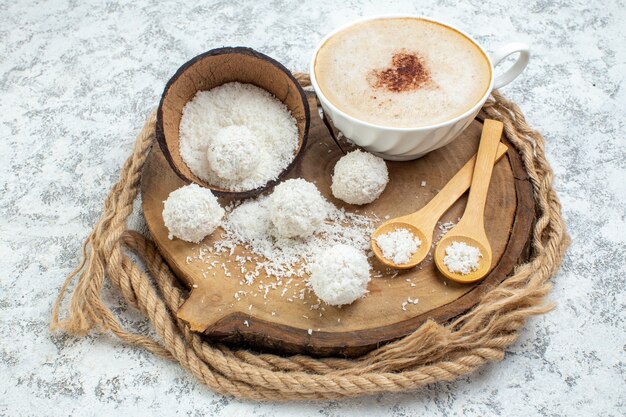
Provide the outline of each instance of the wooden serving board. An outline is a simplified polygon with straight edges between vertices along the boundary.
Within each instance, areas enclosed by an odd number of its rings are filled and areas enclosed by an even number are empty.
[[[508,142],[509,152],[494,168],[485,214],[485,225],[494,255],[493,267],[488,276],[480,283],[465,285],[446,280],[436,269],[431,255],[415,269],[371,278],[368,295],[350,305],[339,308],[323,305],[317,309],[311,309],[318,301],[313,293],[307,294],[303,300],[271,290],[264,298],[262,290],[255,292],[257,282],[270,283],[276,278],[261,275],[253,286],[241,285],[242,277],[230,268],[231,277],[218,266],[207,273],[207,263],[193,260],[201,248],[219,238],[221,233],[219,229],[199,245],[175,239],[170,241],[162,219],[163,202],[171,191],[185,184],[170,168],[158,147],[153,147],[142,174],[143,210],[150,233],[163,256],[177,276],[191,291],[188,299],[178,312],[178,316],[187,322],[194,331],[202,332],[211,340],[250,346],[256,349],[324,356],[358,356],[381,344],[411,333],[429,318],[442,322],[458,315],[475,305],[484,293],[507,277],[519,261],[528,256],[528,243],[534,216],[534,204],[531,187],[519,157]],[[415,211],[424,206],[477,151],[482,124],[477,120],[454,142],[415,161],[403,162],[387,162],[391,181],[378,201],[363,207],[350,206],[332,197],[330,189],[332,169],[343,153],[315,113],[312,118],[308,144],[302,159],[287,178],[302,177],[315,183],[322,194],[332,203],[349,211],[374,212],[383,222],[386,216],[395,217]],[[464,195],[440,220],[456,222],[463,212],[466,200]],[[232,254],[221,255],[217,260],[228,264],[235,256],[248,254],[244,248],[237,247]],[[295,278],[289,291],[293,292],[304,287],[305,278]],[[385,269],[371,258],[374,271]],[[238,300],[233,295],[242,290],[249,292]],[[311,108],[316,109],[315,97],[310,97]],[[420,300],[416,304],[406,303],[408,298]]]

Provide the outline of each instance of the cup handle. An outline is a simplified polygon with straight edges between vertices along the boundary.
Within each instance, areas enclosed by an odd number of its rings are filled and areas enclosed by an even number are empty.
[[[528,45],[523,43],[511,43],[505,45],[492,54],[491,58],[494,68],[502,62],[507,57],[515,53],[520,53],[516,61],[507,71],[495,78],[493,89],[498,89],[508,84],[521,74],[526,67],[529,61],[530,53]]]

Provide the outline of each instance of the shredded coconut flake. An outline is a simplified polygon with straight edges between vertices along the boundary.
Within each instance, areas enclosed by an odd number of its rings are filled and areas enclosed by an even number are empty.
[[[448,222],[442,223],[443,222],[438,222],[438,226],[441,232],[441,237],[442,237],[450,230],[456,225],[456,223],[449,221]]]
[[[390,260],[399,265],[408,263],[412,256],[418,249],[421,244],[421,240],[415,236],[407,228],[399,228],[391,232],[381,235],[376,238],[376,243],[382,252],[384,258]]]
[[[465,275],[477,270],[479,266],[479,258],[483,256],[478,248],[462,242],[453,241],[453,243],[448,246],[445,251],[446,255],[443,260],[443,262],[450,272]]]
[[[261,271],[280,280],[281,296],[287,297],[288,286],[295,287],[294,278],[302,278],[311,273],[310,265],[325,249],[337,244],[345,244],[353,246],[362,251],[369,249],[369,238],[378,220],[374,215],[370,216],[346,212],[325,201],[326,220],[321,223],[313,235],[303,238],[287,238],[279,236],[270,218],[269,197],[262,196],[254,200],[248,200],[233,210],[223,225],[224,231],[220,239],[214,243],[211,249],[215,254],[220,254],[237,245],[243,246],[255,255],[251,266],[243,262],[239,262],[251,277],[251,284]]]
[[[241,289],[233,294],[232,302],[241,304],[242,309],[249,308],[251,297],[267,298],[272,291],[276,291],[273,297],[280,296],[288,303],[299,302],[309,305],[311,310],[321,314],[324,310],[306,279],[311,275],[314,262],[324,250],[339,244],[352,246],[364,256],[370,249],[370,237],[380,220],[373,212],[348,212],[325,201],[326,217],[311,236],[290,238],[282,237],[277,233],[270,217],[270,195],[232,204],[222,225],[222,233],[209,244],[198,246],[194,249],[193,262],[197,263],[199,268],[204,268],[202,275],[205,279],[223,278],[236,280]],[[374,271],[367,276],[392,278],[397,275],[397,271],[390,269]]]
[[[295,119],[285,105],[268,92],[251,84],[231,82],[207,91],[200,91],[184,107],[179,129],[180,135],[180,153],[183,160],[194,174],[212,184],[233,191],[241,191],[250,190],[264,185],[269,181],[277,178],[293,159],[298,145],[298,131]],[[240,141],[252,136],[256,138],[253,155],[238,145],[232,149],[222,158],[216,153],[209,152],[209,147],[220,135],[227,137],[238,136]],[[243,179],[237,178],[236,167],[244,159],[236,159],[243,156],[247,158],[242,166],[250,170]],[[238,132],[221,130],[231,126],[238,126]],[[219,152],[224,151],[223,146],[217,146]],[[244,133],[244,128],[251,133]]]

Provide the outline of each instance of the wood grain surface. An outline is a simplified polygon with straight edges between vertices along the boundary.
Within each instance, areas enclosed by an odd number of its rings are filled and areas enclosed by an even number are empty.
[[[227,276],[221,268],[214,268],[215,276],[206,277],[206,265],[200,262],[189,262],[189,257],[198,253],[199,246],[176,239],[169,241],[162,217],[163,202],[171,191],[185,184],[170,168],[158,146],[153,147],[142,175],[143,210],[150,233],[165,259],[184,285],[191,290],[189,297],[177,314],[196,331],[202,332],[212,340],[286,353],[302,353],[320,356],[358,356],[381,344],[409,334],[429,318],[443,322],[462,313],[477,303],[483,294],[508,276],[520,259],[528,257],[528,241],[535,212],[531,187],[519,157],[510,143],[504,142],[509,148],[508,155],[495,165],[485,212],[485,227],[493,252],[493,267],[485,279],[477,284],[458,284],[444,278],[436,269],[431,254],[416,268],[371,279],[367,296],[350,305],[340,308],[325,306],[323,311],[310,308],[319,302],[312,292],[302,300],[282,298],[279,291],[270,291],[266,296],[248,296],[237,302],[233,294],[246,288],[240,284],[241,276]],[[349,206],[332,197],[330,186],[333,167],[343,154],[316,113],[312,117],[308,143],[301,159],[287,177],[301,177],[315,182],[321,193],[332,203],[349,211],[375,212],[382,222],[385,216],[396,217],[415,211],[424,206],[477,150],[482,124],[477,120],[454,142],[415,161],[403,162],[388,162],[390,181],[385,191],[378,200],[364,207]],[[440,220],[456,222],[463,212],[467,198],[463,196]],[[223,256],[222,262],[232,261],[235,256],[249,254],[245,248],[237,247],[231,255]],[[210,244],[220,236],[219,229],[201,244]],[[402,307],[409,297],[420,302]],[[309,97],[311,108],[316,109],[315,97]],[[266,283],[272,282],[273,277],[259,277]],[[373,269],[384,269],[374,259]],[[297,284],[304,286],[304,277]]]

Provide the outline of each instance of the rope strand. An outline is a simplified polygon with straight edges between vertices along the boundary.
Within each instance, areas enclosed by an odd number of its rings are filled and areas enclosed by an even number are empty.
[[[534,192],[537,216],[531,239],[533,257],[528,263],[517,266],[513,274],[484,296],[477,306],[444,326],[429,320],[413,333],[356,359],[324,358],[318,359],[302,355],[283,357],[208,343],[175,316],[185,299],[185,293],[177,286],[177,280],[152,242],[136,232],[127,230],[126,221],[138,192],[141,171],[154,141],[155,112],[149,117],[137,139],[133,152],[122,168],[120,178],[106,198],[103,214],[84,244],[80,264],[65,280],[52,310],[51,328],[82,336],[92,329],[111,332],[126,343],[144,348],[155,354],[178,362],[201,382],[217,392],[242,398],[279,401],[296,400],[337,399],[381,393],[412,390],[436,381],[449,381],[472,372],[486,363],[503,359],[506,348],[515,341],[527,318],[548,312],[553,306],[543,302],[551,288],[550,279],[560,264],[569,241],[561,215],[561,206],[552,185],[552,171],[544,155],[544,138],[528,126],[519,107],[495,91],[480,115],[503,121],[506,136],[520,154]],[[146,315],[159,340],[127,330],[102,300],[101,289],[107,276],[126,301]],[[78,276],[65,319],[59,319],[60,307],[71,285]],[[307,74],[295,73],[296,78],[304,86],[311,85]],[[132,251],[146,268],[141,268],[128,256]]]

